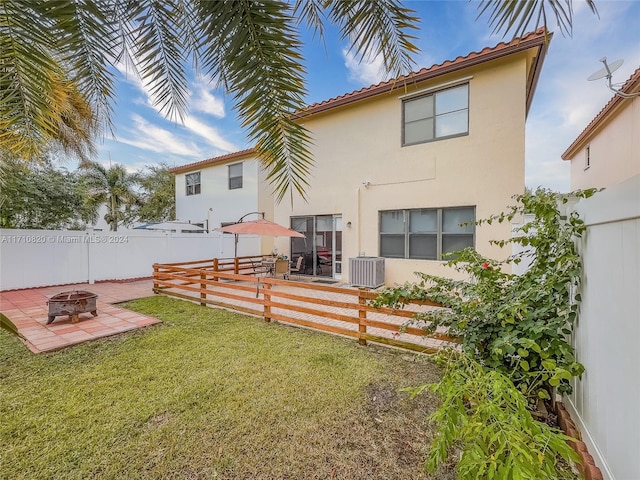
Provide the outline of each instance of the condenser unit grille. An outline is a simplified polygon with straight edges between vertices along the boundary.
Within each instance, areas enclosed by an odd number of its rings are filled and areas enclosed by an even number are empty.
[[[349,259],[349,270],[350,284],[354,286],[373,288],[376,288],[384,284],[384,278],[385,274],[384,265],[384,258],[380,257],[357,257]]]

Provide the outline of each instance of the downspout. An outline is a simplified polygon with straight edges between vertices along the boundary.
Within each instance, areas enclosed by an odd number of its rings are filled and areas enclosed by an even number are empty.
[[[356,247],[357,245],[356,253],[359,257],[361,250],[361,224],[360,220],[361,214],[361,209],[360,205],[361,201],[361,188],[358,186],[356,190]]]

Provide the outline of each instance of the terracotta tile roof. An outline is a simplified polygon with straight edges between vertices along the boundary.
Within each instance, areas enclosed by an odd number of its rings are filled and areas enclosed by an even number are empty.
[[[609,118],[616,114],[622,106],[627,104],[633,100],[614,95],[610,100],[560,157],[564,160],[571,160],[583,147]],[[621,92],[627,94],[640,92],[640,66],[629,78],[620,89]]]
[[[460,56],[453,60],[448,60],[406,75],[320,102],[312,104],[295,114],[297,118],[302,118],[359,101],[398,89],[404,88],[407,83],[417,83],[433,78],[533,48],[539,49],[529,73],[527,87],[526,112],[528,112],[537,83],[548,45],[553,35],[542,28],[507,42],[502,42],[493,47],[487,47],[478,52],[472,52],[465,56]],[[236,152],[169,169],[173,173],[182,173],[256,154],[253,148]]]
[[[172,173],[184,173],[189,171],[196,170],[213,165],[227,163],[231,161],[255,155],[254,148],[244,150],[223,155],[180,166],[174,167],[168,170]]]
[[[540,51],[536,58],[536,63],[532,69],[527,87],[527,112],[528,112],[547,48],[553,34],[548,32],[543,27],[535,31],[506,43],[500,43],[493,47],[487,47],[478,52],[472,52],[465,56],[460,56],[453,60],[448,60],[442,63],[393,79],[311,105],[296,114],[300,117],[305,117],[331,109],[405,87],[406,83],[418,83],[439,76],[486,62],[535,47],[539,47]]]

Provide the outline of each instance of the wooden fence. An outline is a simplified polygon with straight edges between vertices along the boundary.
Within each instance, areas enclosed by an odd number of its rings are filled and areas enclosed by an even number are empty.
[[[457,339],[442,333],[426,333],[423,329],[405,325],[421,309],[440,307],[442,305],[428,301],[414,301],[408,309],[374,308],[369,304],[377,295],[365,289],[346,288],[309,282],[283,280],[256,274],[261,257],[239,257],[231,259],[211,259],[201,261],[154,265],[154,292],[196,302],[202,305],[213,305],[263,317],[265,321],[275,320],[355,338],[364,346],[369,341],[427,353],[435,353],[443,343],[458,343]]]

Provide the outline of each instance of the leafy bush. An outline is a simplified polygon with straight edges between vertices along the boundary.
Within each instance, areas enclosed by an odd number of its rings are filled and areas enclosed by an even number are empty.
[[[539,188],[535,193],[529,192],[516,197],[516,204],[503,213],[475,223],[479,225],[510,221],[525,213],[534,213],[535,219],[519,227],[521,235],[510,239],[491,242],[503,246],[517,243],[530,249],[502,262],[485,258],[471,248],[458,252],[447,264],[467,274],[470,278],[466,280],[455,280],[419,273],[420,282],[384,290],[373,304],[378,306],[387,305],[396,308],[402,307],[408,299],[427,299],[441,303],[449,309],[418,314],[416,320],[424,323],[426,330],[433,331],[439,327],[447,327],[450,333],[460,337],[463,350],[468,354],[477,358],[482,364],[508,376],[532,403],[537,398],[549,399],[554,387],[561,393],[571,393],[570,379],[583,373],[584,367],[576,361],[573,347],[566,341],[573,327],[580,298],[574,292],[581,277],[581,262],[573,241],[585,230],[584,224],[574,211],[566,219],[561,216],[560,205],[566,204],[570,196],[589,198],[596,190],[578,191],[568,195],[562,195]],[[532,256],[529,271],[519,276],[503,272],[501,266],[507,263],[519,263],[526,254]]]
[[[569,461],[577,461],[578,457],[567,441],[571,439],[559,431],[533,419],[527,408],[527,401],[508,378],[495,370],[487,370],[464,354],[454,354],[447,358],[447,367],[442,381],[434,385],[427,385],[411,390],[414,396],[430,387],[439,398],[441,405],[429,418],[439,426],[427,460],[427,470],[433,473],[453,453],[459,449],[461,453],[457,468],[458,480],[474,479],[537,480],[577,478],[567,463],[560,462],[559,458]]]

